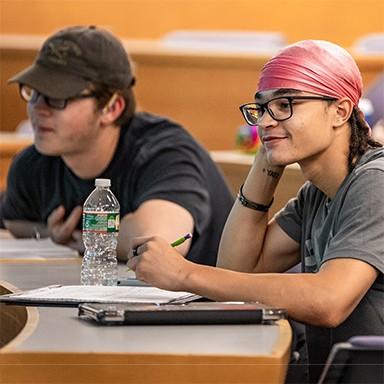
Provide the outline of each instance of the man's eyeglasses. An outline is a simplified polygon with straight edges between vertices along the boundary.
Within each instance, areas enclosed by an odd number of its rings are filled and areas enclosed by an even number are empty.
[[[272,118],[277,121],[283,121],[288,119],[292,116],[293,112],[293,108],[292,103],[296,100],[317,100],[334,101],[338,99],[330,97],[324,96],[285,96],[283,97],[277,97],[272,99],[267,102],[262,104],[258,103],[250,103],[244,104],[239,107],[242,114],[244,118],[248,125],[258,125],[260,121],[266,110]]]
[[[51,98],[51,97],[42,94],[36,90],[24,84],[20,84],[19,91],[21,97],[24,101],[33,103],[37,101],[40,95],[46,104],[50,107],[54,109],[61,110],[65,109],[68,103],[68,102],[81,99],[88,98],[96,97],[96,93],[90,92],[92,93],[82,94],[72,97],[64,99]]]

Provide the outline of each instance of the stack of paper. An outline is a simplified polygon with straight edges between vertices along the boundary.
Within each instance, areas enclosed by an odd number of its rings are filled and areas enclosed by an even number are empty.
[[[43,260],[53,258],[63,258],[78,257],[79,255],[77,251],[66,246],[61,245],[54,243],[50,238],[40,239],[26,239],[4,238],[0,238],[0,261],[6,259],[32,259]]]
[[[81,303],[152,303],[156,304],[171,303],[183,303],[201,297],[187,292],[176,292],[164,290],[155,287],[111,286],[85,286],[55,285],[22,292],[15,293],[0,296],[0,302],[4,302],[16,304],[37,305],[76,306]]]

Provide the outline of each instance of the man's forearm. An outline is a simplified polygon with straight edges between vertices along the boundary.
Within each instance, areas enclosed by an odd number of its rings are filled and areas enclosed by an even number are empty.
[[[220,243],[218,261],[217,265],[224,268],[242,271],[253,271],[262,252],[264,240],[268,224],[268,212],[264,212],[258,211],[245,207],[237,200],[234,205],[228,218],[224,229]],[[269,205],[273,197],[274,193],[284,169],[281,167],[271,166],[266,160],[264,152],[257,156],[243,187],[243,194],[247,199],[262,205]]]
[[[145,237],[157,235],[161,236],[170,243],[185,233],[193,233],[194,223],[192,215],[184,208],[172,202],[164,200],[157,199],[144,202],[136,211],[125,215],[121,220],[117,253],[119,261],[126,261],[132,249],[133,239],[140,237]],[[188,252],[192,242],[188,241],[177,247],[177,251],[185,257]]]
[[[327,262],[319,273],[306,273],[296,274],[282,273],[240,274],[235,272],[211,267],[190,264],[190,267],[185,276],[181,278],[180,290],[193,292],[216,301],[259,301],[267,305],[275,307],[285,308],[291,318],[309,324],[330,327],[337,326],[346,319],[356,306],[377,277],[378,272],[368,264],[358,260],[344,259],[337,259]],[[339,279],[340,273],[345,275],[343,279]]]
[[[12,235],[17,238],[44,238],[49,237],[49,232],[46,224],[41,222],[35,222],[24,220],[4,220],[4,223],[7,230],[9,230]]]

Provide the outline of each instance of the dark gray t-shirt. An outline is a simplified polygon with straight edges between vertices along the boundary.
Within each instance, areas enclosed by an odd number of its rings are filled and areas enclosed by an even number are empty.
[[[161,199],[173,202],[185,208],[193,216],[195,227],[191,247],[187,256],[189,260],[202,264],[215,265],[219,241],[225,221],[233,203],[233,197],[220,172],[205,149],[181,126],[167,119],[147,113],[136,113],[130,122],[121,129],[119,142],[114,155],[108,167],[97,177],[111,179],[111,189],[119,201],[121,217],[136,210],[143,202],[153,199]],[[81,205],[94,188],[94,179],[80,179],[66,165],[59,156],[43,156],[32,146],[19,153],[9,170],[7,190],[3,204],[3,218],[9,220],[24,220],[46,222],[53,209],[61,204],[69,214],[76,205]],[[81,219],[77,226],[81,230]]]
[[[332,345],[356,335],[383,335],[384,331],[384,168],[384,148],[367,151],[356,167],[344,180],[335,197],[331,200],[310,182],[305,183],[295,198],[289,201],[285,208],[276,215],[276,221],[287,234],[301,245],[302,271],[309,273],[316,273],[322,264],[328,260],[338,258],[352,258],[361,260],[373,266],[380,272],[375,282],[353,312],[340,326],[331,329],[311,326],[306,327],[307,340],[311,379],[315,380],[321,370]]]

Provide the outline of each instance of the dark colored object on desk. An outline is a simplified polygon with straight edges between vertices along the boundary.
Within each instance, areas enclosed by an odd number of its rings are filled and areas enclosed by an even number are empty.
[[[145,282],[144,281],[132,278],[126,278],[124,279],[118,279],[117,281],[117,285],[120,286],[151,286]]]
[[[286,310],[267,307],[257,303],[229,302],[191,302],[186,304],[126,304],[122,305],[100,304],[91,304],[85,303],[79,305],[79,317],[85,319],[91,319],[102,325],[175,325],[208,324],[254,324],[269,323],[281,319],[286,318]]]
[[[330,354],[319,382],[319,384],[345,383],[364,384],[380,384],[384,382],[384,336],[358,336],[350,338],[347,343],[338,343],[334,345]]]

